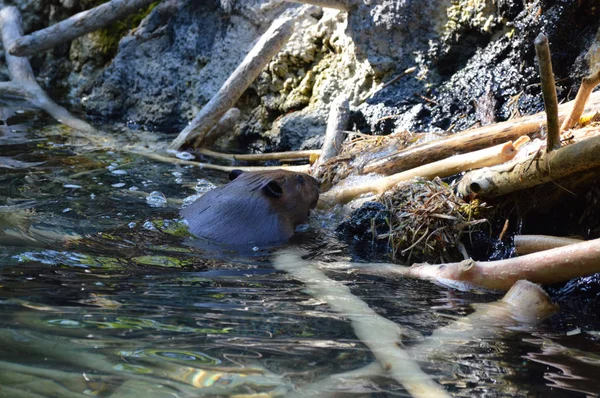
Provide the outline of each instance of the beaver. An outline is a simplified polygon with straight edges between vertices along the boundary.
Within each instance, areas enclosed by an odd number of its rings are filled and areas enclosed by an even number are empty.
[[[306,174],[277,169],[266,171],[244,172],[237,170],[232,171],[229,176],[230,182],[206,193],[187,207],[183,208],[180,213],[187,223],[190,232],[196,236],[218,243],[231,245],[260,244],[274,244],[286,242],[294,233],[296,226],[307,221],[310,211],[316,206],[319,196],[319,181]]]

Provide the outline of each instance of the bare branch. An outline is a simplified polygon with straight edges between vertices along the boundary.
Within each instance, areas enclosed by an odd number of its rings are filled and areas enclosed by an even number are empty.
[[[277,152],[268,153],[246,154],[237,154],[221,153],[206,149],[199,149],[197,152],[203,155],[218,159],[221,159],[233,161],[247,161],[252,162],[277,160],[278,161],[283,161],[301,159],[305,159],[320,155],[321,151],[319,150],[305,150],[299,151]]]
[[[502,260],[485,262],[475,261],[471,259],[455,263],[433,264],[416,264],[411,267],[406,267],[395,264],[377,263],[366,263],[358,264],[361,271],[373,274],[399,275],[403,276],[430,280],[466,290],[476,287],[506,291],[518,280],[525,279],[534,283],[549,284],[565,282],[575,277],[590,275],[600,271],[600,239],[596,239],[513,258]]]
[[[571,174],[600,166],[600,136],[595,136],[550,152],[542,153],[538,158],[535,154],[525,159],[485,169],[475,170],[466,174],[459,183],[458,192],[463,195],[473,193],[486,198],[495,197],[545,183]]]
[[[13,84],[12,88],[19,86],[25,95],[27,99],[32,105],[45,111],[59,122],[79,131],[91,133],[97,132],[91,125],[73,116],[64,108],[56,104],[44,91],[38,84],[35,79],[31,66],[27,58],[14,56],[5,51],[5,56],[11,78]],[[0,19],[2,36],[2,40],[4,48],[9,48],[12,43],[22,37],[21,17],[20,13],[16,7],[11,6],[2,8],[0,12]]]
[[[352,185],[344,182],[334,187],[320,197],[318,206],[321,208],[334,205],[340,203],[346,203],[359,195],[371,192],[380,194],[402,181],[406,181],[415,177],[421,177],[430,179],[437,176],[444,177],[459,173],[459,172],[475,168],[486,167],[506,162],[514,157],[517,152],[511,141],[503,144],[470,153],[455,156],[386,177],[381,177],[359,184]]]
[[[90,10],[84,11],[51,26],[15,40],[13,44],[9,47],[5,47],[11,55],[20,56],[29,56],[52,48],[60,44],[71,41],[76,38],[90,32],[97,30],[134,12],[153,3],[156,0],[113,0]]]
[[[460,153],[481,149],[539,131],[545,120],[545,113],[541,112],[536,114],[516,119],[468,130],[439,139],[405,149],[400,149],[393,153],[388,154],[393,148],[385,147],[386,154],[378,157],[376,153],[367,154],[370,159],[376,159],[367,162],[360,173],[364,174],[375,173],[388,175],[442,159]],[[588,106],[584,109],[586,113],[595,114],[600,107],[600,92],[591,94]],[[573,102],[559,105],[559,118],[562,119],[573,106]]]
[[[532,253],[564,246],[584,241],[582,239],[578,239],[543,235],[514,235],[514,243],[517,254],[523,255]]]
[[[308,12],[310,8],[302,7],[291,15],[283,16],[275,20],[270,27],[261,37],[244,59],[219,90],[170,145],[170,149],[180,149],[186,142],[197,141],[197,146],[202,146],[202,142],[206,134],[236,102],[243,93],[258,76],[265,66],[282,47],[292,35],[296,19]]]
[[[583,78],[581,84],[569,115],[565,118],[561,127],[561,130],[566,130],[571,128],[577,124],[583,113],[585,105],[593,90],[600,82],[600,70],[588,76]]]
[[[374,311],[363,301],[351,293],[349,288],[342,283],[329,278],[313,264],[302,259],[300,250],[281,250],[274,259],[274,267],[279,270],[287,272],[294,278],[304,283],[309,289],[313,297],[328,304],[333,310],[342,315],[350,321],[356,335],[371,351],[387,375],[402,384],[413,397],[445,397],[450,396],[425,373],[419,367],[398,344],[402,333],[401,327],[395,323],[379,315]]]
[[[309,165],[289,166],[224,166],[206,163],[202,163],[193,161],[159,155],[159,154],[143,152],[129,151],[132,153],[165,163],[196,166],[201,168],[229,172],[233,170],[252,171],[259,171],[281,169],[297,172],[309,173]]]

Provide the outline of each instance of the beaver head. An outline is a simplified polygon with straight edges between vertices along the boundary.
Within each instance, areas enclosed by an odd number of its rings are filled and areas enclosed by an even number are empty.
[[[206,193],[190,205],[182,210],[181,214],[187,222],[191,233],[217,243],[232,244],[261,244],[282,242],[288,240],[293,234],[296,226],[307,221],[311,209],[316,206],[319,195],[319,181],[307,174],[281,170],[246,172],[235,170],[230,173],[230,182]]]

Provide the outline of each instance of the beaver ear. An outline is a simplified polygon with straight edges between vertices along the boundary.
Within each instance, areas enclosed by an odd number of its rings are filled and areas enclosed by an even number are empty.
[[[237,178],[237,177],[243,173],[243,171],[238,169],[233,169],[229,174],[229,180],[232,181]]]
[[[264,194],[271,197],[278,198],[282,196],[283,192],[281,185],[276,181],[273,180],[269,182],[262,188]]]

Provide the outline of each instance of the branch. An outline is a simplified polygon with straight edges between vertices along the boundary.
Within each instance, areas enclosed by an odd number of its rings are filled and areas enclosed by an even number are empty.
[[[518,255],[523,255],[532,253],[564,246],[576,243],[583,242],[583,240],[579,239],[541,235],[515,235],[513,239],[514,239],[515,250]]]
[[[309,169],[309,165],[287,166],[226,166],[204,163],[159,155],[159,154],[143,152],[129,151],[129,153],[138,155],[161,162],[182,165],[190,165],[202,168],[227,172],[234,170],[251,171],[260,171],[281,169],[290,171],[308,173]]]
[[[187,143],[195,140],[197,146],[203,146],[202,142],[208,132],[235,103],[243,93],[258,76],[268,62],[277,54],[293,33],[296,20],[313,8],[307,7],[302,7],[290,15],[282,16],[274,21],[270,27],[261,37],[244,59],[219,90],[171,144],[168,148],[177,150]]]
[[[422,144],[406,149],[401,149],[390,155],[391,147],[380,149],[382,156],[373,151],[365,154],[366,159],[363,166],[356,166],[362,168],[358,173],[363,174],[375,173],[388,175],[452,156],[459,153],[463,153],[484,148],[539,131],[545,120],[545,111],[537,114],[465,131],[443,138]],[[589,104],[585,111],[594,115],[600,106],[600,92],[591,95]],[[572,107],[573,101],[559,106],[559,119],[564,118],[566,113]]]
[[[572,106],[572,108],[568,116],[564,120],[560,130],[566,130],[571,128],[577,124],[584,110],[585,105],[593,90],[600,82],[600,70],[584,78],[583,77],[582,82]]]
[[[18,86],[30,104],[45,111],[58,121],[76,130],[88,133],[95,133],[96,131],[91,125],[73,116],[64,108],[56,104],[44,91],[38,84],[35,79],[31,66],[27,58],[21,57],[17,57],[5,52],[5,57],[12,83],[12,85],[5,85],[5,87],[14,89]],[[3,7],[0,13],[0,20],[2,36],[2,40],[4,48],[9,48],[12,43],[22,37],[21,17],[20,13],[16,7],[11,6],[9,7]]]
[[[445,397],[449,395],[425,373],[421,370],[418,364],[409,358],[406,352],[398,346],[403,331],[397,324],[379,315],[374,311],[363,301],[352,294],[349,288],[342,283],[328,278],[325,274],[314,265],[302,259],[300,250],[281,250],[274,258],[274,267],[279,270],[284,271],[307,286],[313,297],[320,301],[326,302],[332,309],[350,321],[356,335],[371,351],[388,376],[399,382],[414,397]]]
[[[277,152],[268,153],[246,154],[237,154],[221,153],[206,149],[200,149],[196,151],[203,155],[214,158],[232,161],[247,161],[251,162],[256,161],[281,161],[311,158],[320,155],[321,151],[319,150],[305,150],[299,151]]]
[[[540,33],[536,38],[534,42],[537,58],[538,58],[543,97],[547,120],[547,153],[560,147],[560,135],[558,115],[558,104],[553,71],[552,67],[550,51],[547,38],[544,34]]]
[[[379,177],[360,184],[353,184],[345,181],[337,185],[327,192],[321,195],[318,206],[321,208],[334,205],[338,203],[346,203],[359,195],[371,192],[381,194],[400,182],[409,180],[415,177],[420,177],[431,179],[437,176],[442,177],[450,176],[469,169],[485,167],[506,162],[514,157],[517,152],[512,142],[508,142],[497,146],[465,154],[455,156],[386,177]]]
[[[557,309],[543,289],[537,285],[521,279],[515,283],[502,299],[492,303],[478,304],[474,306],[475,312],[463,317],[444,327],[437,329],[423,341],[407,349],[408,354],[413,358],[427,362],[435,361],[440,358],[452,358],[458,346],[492,337],[496,339],[499,333],[514,333],[515,327],[535,326],[553,314]],[[300,392],[290,392],[285,395],[292,398],[312,396],[325,397],[334,397],[338,396],[336,389],[345,386],[348,381],[354,381],[359,378],[371,378],[386,376],[385,371],[376,361],[364,367],[347,372],[332,375],[322,380],[306,385],[300,386]]]
[[[484,262],[475,261],[471,259],[456,263],[448,263],[435,265],[426,263],[405,267],[394,264],[377,263],[357,264],[361,271],[373,274],[384,274],[432,280],[442,284],[465,290],[475,287],[506,291],[518,280],[525,279],[534,283],[549,284],[565,282],[575,277],[590,275],[600,271],[600,239],[588,241],[508,259],[496,261]]]
[[[7,47],[10,54],[16,56],[29,56],[52,48],[60,44],[71,41],[76,38],[90,32],[97,30],[134,12],[153,3],[156,0],[113,0],[90,10],[84,11],[44,29],[35,32],[26,36],[18,38],[11,46]]]
[[[600,135],[561,148],[551,152],[537,153],[525,159],[490,168],[472,171],[468,173],[463,177],[458,186],[458,192],[462,195],[473,193],[486,198],[495,197],[545,183],[571,174],[600,166]]]

